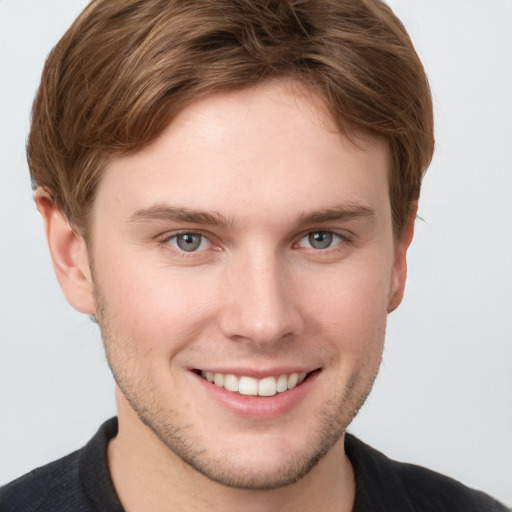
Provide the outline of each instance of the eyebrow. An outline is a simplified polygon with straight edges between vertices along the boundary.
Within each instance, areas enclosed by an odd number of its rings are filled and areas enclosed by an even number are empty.
[[[331,221],[346,221],[363,217],[375,217],[375,210],[369,206],[362,204],[349,202],[339,205],[332,208],[328,208],[307,213],[303,213],[297,217],[296,222],[297,225],[305,225],[328,222]]]
[[[176,207],[162,203],[158,203],[149,207],[140,209],[135,212],[128,218],[129,222],[144,222],[157,220],[178,222],[216,226],[226,228],[232,228],[235,224],[232,219],[227,218],[218,212],[207,212],[195,210],[184,207]],[[345,203],[334,207],[302,213],[296,217],[294,224],[299,226],[322,223],[332,221],[345,221],[363,217],[375,217],[375,210],[372,208],[363,204],[355,203]]]
[[[184,207],[175,207],[167,204],[157,203],[147,208],[139,209],[130,216],[128,220],[131,222],[144,222],[157,220],[181,222],[195,224],[201,224],[214,226],[218,226],[226,228],[232,227],[233,222],[218,212],[206,212],[194,210]]]

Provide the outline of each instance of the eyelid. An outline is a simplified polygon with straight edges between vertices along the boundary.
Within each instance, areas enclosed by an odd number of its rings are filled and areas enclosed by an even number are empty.
[[[211,247],[197,251],[191,251],[187,254],[192,255],[203,252],[208,249],[212,249],[218,251],[222,250],[221,245],[218,241],[215,240],[216,237],[210,233],[206,233],[199,229],[178,229],[178,230],[167,232],[158,237],[158,243],[164,246],[169,246],[168,242],[172,239],[183,234],[189,234],[198,235],[206,239],[209,243]],[[305,238],[311,234],[321,232],[329,233],[341,239],[331,247],[322,250],[326,252],[330,249],[333,249],[343,243],[347,243],[351,242],[351,238],[350,233],[343,232],[343,233],[335,229],[320,228],[316,229],[309,229],[296,236],[292,246],[299,247],[299,243]],[[178,252],[186,254],[188,252],[177,248]],[[319,251],[321,250],[310,247],[312,250]],[[308,249],[308,247],[301,247],[305,249]]]
[[[219,244],[212,240],[213,236],[200,230],[196,229],[181,229],[173,231],[167,232],[158,238],[158,243],[163,246],[170,247],[174,250],[181,254],[189,255],[191,256],[195,254],[201,253],[211,249],[216,250],[220,250]],[[207,248],[188,252],[179,248],[174,247],[168,243],[173,239],[176,239],[179,235],[189,234],[199,236],[208,241],[209,245]]]
[[[350,242],[350,237],[348,234],[340,233],[338,230],[325,228],[321,228],[317,229],[310,229],[306,231],[301,233],[296,239],[296,241],[293,245],[300,248],[306,249],[310,249],[321,252],[326,252],[335,248],[344,243]],[[339,239],[339,241],[328,247],[324,249],[317,249],[313,247],[309,247],[300,245],[301,240],[302,241],[314,233],[327,233],[331,234]]]

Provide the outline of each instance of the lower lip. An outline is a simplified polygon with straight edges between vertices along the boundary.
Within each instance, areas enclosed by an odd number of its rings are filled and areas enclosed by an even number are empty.
[[[193,372],[191,373],[199,382],[211,397],[229,411],[239,416],[254,419],[268,419],[280,416],[292,410],[298,406],[300,402],[304,399],[320,372],[319,370],[313,372],[299,385],[289,390],[270,397],[252,396],[242,395],[238,393],[227,391],[224,387],[219,387]]]

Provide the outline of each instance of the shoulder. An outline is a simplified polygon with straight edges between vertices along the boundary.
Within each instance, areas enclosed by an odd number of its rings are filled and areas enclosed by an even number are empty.
[[[507,512],[509,509],[483,492],[468,488],[456,480],[419,466],[395,461],[348,434],[345,442],[347,454],[354,468],[357,488],[356,499],[356,511],[363,511],[377,509],[383,511],[391,510],[431,512]]]
[[[118,499],[109,475],[107,459],[107,444],[117,433],[117,419],[113,418],[103,424],[95,435],[83,448],[45,466],[38,468],[0,488],[0,512],[86,512],[101,511],[122,512],[122,507]]]
[[[73,510],[70,506],[76,496],[81,495],[79,477],[79,463],[81,450],[77,451],[47,465],[36,469],[0,488],[0,508],[2,512],[18,511],[35,512],[50,510],[60,511]]]
[[[419,466],[392,461],[390,465],[402,481],[412,502],[420,504],[428,510],[437,511],[445,510],[452,512],[504,512],[508,510],[505,506],[483,492],[470,488],[451,478]]]

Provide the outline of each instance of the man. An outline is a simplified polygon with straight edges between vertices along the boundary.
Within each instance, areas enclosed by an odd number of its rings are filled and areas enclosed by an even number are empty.
[[[281,2],[124,2],[93,2],[56,47],[48,62],[36,101],[28,150],[30,166],[57,276],[70,304],[97,319],[117,386],[118,421],[108,422],[85,449],[4,488],[0,502],[2,509],[77,510],[183,510],[251,508],[255,510],[505,510],[490,498],[423,469],[392,463],[344,432],[370,390],[380,362],[387,314],[400,304],[405,282],[406,252],[411,240],[422,173],[430,160],[433,146],[431,104],[426,77],[399,20],[381,3],[313,2],[294,6]]]

